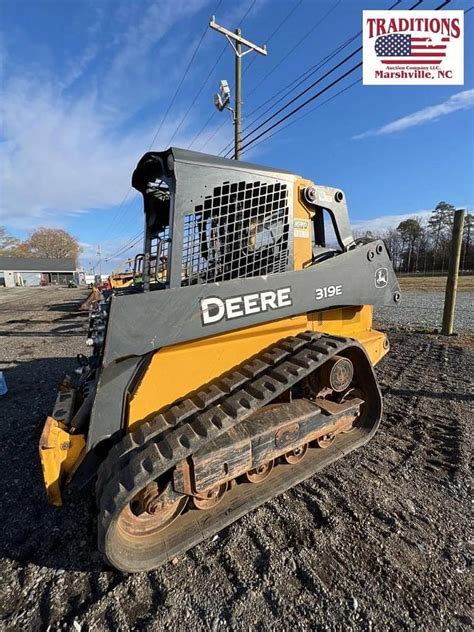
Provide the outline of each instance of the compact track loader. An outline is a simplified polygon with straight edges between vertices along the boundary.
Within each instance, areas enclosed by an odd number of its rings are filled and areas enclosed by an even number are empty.
[[[113,292],[91,312],[88,342],[94,351],[90,357],[78,355],[79,369],[62,383],[54,410],[46,422],[39,445],[48,500],[60,506],[62,485],[70,481],[82,486],[95,477],[98,512],[98,546],[110,564],[123,571],[144,571],[162,564],[214,534],[253,509],[369,441],[381,420],[382,402],[373,367],[390,348],[386,335],[372,329],[373,305],[396,305],[400,299],[399,288],[383,241],[357,245],[350,229],[345,197],[340,189],[317,185],[288,172],[173,148],[143,155],[134,172],[131,184],[143,195],[145,224],[144,251],[140,259],[142,284]],[[336,243],[326,243],[325,228],[332,225]]]

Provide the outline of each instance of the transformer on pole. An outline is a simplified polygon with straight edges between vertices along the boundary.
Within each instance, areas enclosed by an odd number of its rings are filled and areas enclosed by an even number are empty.
[[[261,47],[240,36],[242,31],[238,28],[233,32],[217,24],[214,15],[208,25],[213,29],[224,35],[233,49],[235,54],[235,86],[234,109],[230,108],[228,104],[230,100],[230,92],[227,81],[221,81],[220,90],[219,94],[215,95],[214,102],[217,108],[221,111],[225,108],[230,109],[233,113],[234,129],[234,159],[238,160],[240,158],[241,136],[242,100],[241,77],[241,58],[248,53],[253,51],[266,56],[267,54],[266,46]],[[242,50],[243,45],[246,49]]]

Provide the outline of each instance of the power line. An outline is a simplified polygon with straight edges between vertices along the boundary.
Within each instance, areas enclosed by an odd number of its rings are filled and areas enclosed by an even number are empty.
[[[362,61],[351,68],[317,93],[292,110],[242,147],[242,150],[261,143],[287,127],[296,122],[319,107],[335,98],[359,82],[354,82],[309,111],[302,116],[267,136],[268,132],[280,126],[280,125],[327,91],[361,66]],[[335,66],[318,80],[295,97],[287,104],[263,123],[249,133],[245,138],[247,138],[263,127],[267,123],[297,100],[304,94],[341,65],[347,61],[355,54],[361,50],[360,47]],[[451,0],[446,0],[434,10],[439,10],[451,2]],[[419,0],[409,9],[411,10],[420,5],[424,0]],[[129,246],[124,249],[131,249],[138,241]],[[255,3],[255,0],[247,11],[247,15]],[[398,0],[390,9],[399,4],[401,0]],[[466,13],[472,10],[472,6]],[[121,254],[122,250],[117,253]]]
[[[335,57],[361,35],[362,31],[356,33],[334,49],[318,62],[310,67],[303,73],[289,84],[281,89],[271,97],[263,102],[250,113],[250,117],[263,107],[278,98],[281,93],[285,91],[285,94],[279,98],[279,101],[286,98],[307,80],[310,76],[314,74]],[[243,131],[247,130],[257,121],[274,108],[276,104],[269,106],[262,114],[250,121]],[[229,149],[232,143],[230,142],[218,153],[220,155],[229,153]],[[397,0],[386,10],[391,10],[400,4],[402,0]],[[411,8],[414,8],[424,1],[420,0]]]
[[[265,41],[268,44],[277,33],[299,7],[302,4],[303,0],[299,0],[280,22]],[[225,119],[220,125],[216,127],[214,131],[199,148],[201,152],[207,145],[217,134],[224,127],[227,122]],[[208,126],[216,114],[216,112],[213,112],[202,127],[191,143],[188,147],[189,149]],[[243,70],[243,74],[245,74],[256,59],[254,55],[251,60]]]
[[[305,94],[340,66],[342,65],[362,49],[360,47],[342,60],[325,74],[320,77],[296,96],[296,97],[283,106],[259,125],[253,129],[252,128],[242,140],[244,140],[271,120],[295,101]],[[327,55],[316,67],[314,71],[304,79],[303,79],[292,88],[285,93],[282,98],[283,99],[291,94],[303,83],[313,74],[322,68],[352,41],[358,36],[353,36],[347,43],[340,47],[336,53]],[[248,130],[255,123],[276,106],[274,105],[269,107],[250,123],[245,129]],[[221,150],[220,155],[224,152],[229,153],[228,151],[229,143]]]
[[[139,209],[135,204],[138,200],[138,194],[130,185],[128,193],[132,193],[133,197],[129,200],[127,206],[123,206],[122,213],[116,216],[113,221],[111,230],[106,230],[108,237],[117,237],[121,235],[124,231],[123,230],[124,225],[129,221],[129,213],[133,211],[138,213]]]
[[[362,50],[362,46],[360,46],[341,61],[339,62],[323,75],[290,100],[278,110],[249,132],[242,140],[244,141],[260,129],[261,129],[269,122],[275,118],[286,109],[292,105],[296,101],[336,70],[355,55]],[[421,4],[424,0],[419,0],[409,9],[412,10]],[[401,2],[401,0],[397,0],[394,4],[390,6],[388,10],[391,10]],[[358,36],[360,32],[352,37],[348,42]],[[283,117],[280,121],[286,120],[287,117]],[[274,128],[273,124],[267,131]],[[251,143],[256,139],[251,139],[250,142]],[[227,158],[229,152],[225,153]],[[447,0],[445,1],[449,2],[452,0]],[[309,102],[310,101],[306,101],[305,104]],[[290,91],[293,92],[294,88]],[[260,138],[260,134],[257,138]]]
[[[206,25],[198,42],[193,52],[184,72],[176,88],[172,98],[162,119],[152,139],[147,151],[151,149],[162,128],[165,121],[188,74],[191,67],[201,46],[207,30],[207,25]],[[110,225],[115,223],[129,196],[132,191],[132,187],[130,185],[127,192],[115,213]],[[219,0],[214,10],[216,13],[219,8],[223,0]]]
[[[225,45],[213,66],[201,86],[172,136],[168,145],[170,145],[174,137],[188,115],[194,104],[202,92],[204,88],[214,71],[226,50],[227,46]],[[252,0],[252,1],[240,21],[239,26],[242,24],[255,5],[257,0]],[[160,127],[155,134],[149,149],[151,148],[159,132],[176,95],[178,91],[176,91],[172,101],[169,106],[167,112],[161,122]],[[123,249],[111,256],[116,256],[136,245],[128,246],[128,243]],[[205,30],[198,45],[198,49],[203,39],[204,33],[207,32],[207,24]],[[214,12],[216,14],[222,0],[220,0]],[[131,188],[126,192],[129,193]],[[194,139],[190,146],[192,145],[195,139]],[[186,71],[189,69],[189,66]],[[181,86],[182,81],[180,83]]]
[[[317,27],[321,25],[338,6],[341,2],[341,0],[337,0],[328,10],[297,42],[281,59],[270,71],[263,76],[259,83],[258,83],[249,91],[248,96],[250,96],[265,82],[308,37],[315,31]]]
[[[148,150],[150,150],[163,126],[164,122],[166,119],[174,103],[178,93],[200,48],[203,40],[207,32],[207,24],[203,31],[200,39],[181,79],[169,104],[167,109],[154,136]],[[223,0],[219,0],[214,10],[216,13],[219,8]]]
[[[268,44],[300,6],[304,0],[299,0],[293,7],[285,16],[276,27],[265,41],[266,44]],[[248,71],[249,69],[257,59],[254,55],[252,58],[244,69],[244,72]]]
[[[353,72],[358,68],[362,66],[362,61],[357,64],[336,79],[327,86],[317,93],[292,110],[269,127],[262,131],[259,135],[252,139],[245,145],[243,145],[242,150],[243,150],[254,144],[259,139],[266,135],[270,131],[280,125],[317,98],[328,90],[333,86]],[[434,8],[438,11],[451,2],[451,0],[446,0],[440,5]],[[412,10],[424,1],[423,0],[419,0],[409,9]],[[298,99],[302,95],[296,95],[286,107]],[[251,133],[253,134],[264,125],[261,125]]]
[[[310,114],[324,105],[328,103],[347,91],[359,83],[360,79],[356,79],[355,81],[349,84],[345,87],[330,97],[326,99],[300,116],[293,120],[289,122],[281,128],[277,129],[272,133],[255,143],[251,145],[252,148],[257,146],[263,142],[274,136],[281,131],[287,128],[296,123]],[[250,147],[246,150],[250,149]]]
[[[362,66],[362,62],[360,62],[354,66],[340,76],[314,95],[295,108],[287,114],[246,144],[242,146],[242,151],[267,133],[298,112],[304,107],[324,93],[343,79]]]
[[[126,242],[121,248],[112,254],[105,258],[106,262],[118,256],[124,252],[130,249],[140,242],[144,234],[143,230],[137,234]]]
[[[299,41],[269,73],[272,74],[296,49],[329,15],[337,6],[341,0],[337,0],[335,4]],[[303,0],[300,0],[281,21],[266,40],[267,44],[271,40],[301,4]],[[215,136],[223,127],[227,121],[223,121],[214,131],[211,135],[201,147],[201,151]],[[248,96],[251,96],[255,91],[267,77],[266,77],[249,92]],[[256,60],[253,58],[244,70],[244,74]],[[213,117],[214,113],[208,120],[203,129],[204,129]],[[228,146],[233,143],[230,142],[220,153],[226,150]],[[248,115],[251,116],[255,110]]]
[[[243,142],[289,107],[296,101],[335,71],[362,50],[362,46],[360,46],[320,77],[278,110],[266,119],[264,121],[242,138],[242,142]],[[286,117],[280,120],[286,120]],[[272,125],[269,129],[273,129]],[[310,102],[308,100],[304,103]],[[299,110],[293,110],[294,112]],[[361,61],[360,65],[362,65]]]
[[[213,111],[204,124],[197,133],[192,140],[186,149],[190,149],[198,139],[209,125],[214,117],[216,116],[217,112]],[[204,148],[221,128],[225,125],[226,121],[224,120],[217,128],[214,133],[210,136],[200,148],[201,152]],[[240,26],[250,11],[254,7],[255,2],[253,2],[237,26]],[[211,74],[215,68],[222,57],[226,50],[227,46],[225,45],[220,54],[219,57],[210,74]],[[206,80],[204,84],[205,85],[210,77],[209,75]]]
[[[285,98],[290,93],[298,87],[310,76],[316,72],[329,61],[356,39],[361,34],[361,30],[359,32],[344,42],[329,53],[318,62],[309,68],[303,73],[289,84],[281,89],[276,93],[253,110],[249,115],[250,117],[268,103],[274,100],[283,92],[289,88],[292,88],[284,94],[281,98]],[[249,125],[265,114],[269,110],[267,109],[264,113],[249,123]]]

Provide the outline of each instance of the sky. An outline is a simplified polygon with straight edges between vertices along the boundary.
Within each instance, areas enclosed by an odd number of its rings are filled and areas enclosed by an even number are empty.
[[[118,0],[0,0],[0,224],[22,239],[38,226],[63,228],[79,239],[83,249],[81,264],[87,269],[97,265],[99,244],[103,271],[115,268],[140,246],[121,252],[143,228],[141,197],[130,186],[131,173],[141,156],[150,149],[162,150],[171,145],[217,154],[233,140],[231,113],[214,110],[213,97],[222,78],[233,88],[233,53],[223,37],[206,26],[214,13],[218,23],[232,29],[240,25],[243,36],[269,49],[266,57],[251,52],[243,61],[243,127],[251,126],[256,109],[362,28],[362,9],[387,9],[390,2],[361,0]],[[362,86],[360,69],[299,114],[305,116],[244,153],[244,160],[289,170],[318,183],[344,189],[353,228],[383,230],[412,215],[426,217],[440,200],[471,209],[473,204],[474,72],[474,10],[465,16],[465,86]],[[473,0],[453,0],[446,9],[470,9]],[[439,1],[425,0],[418,8],[435,9]],[[347,90],[325,103],[325,99],[348,86]],[[403,0],[398,8],[408,8],[413,2]],[[281,93],[270,104],[283,104]]]

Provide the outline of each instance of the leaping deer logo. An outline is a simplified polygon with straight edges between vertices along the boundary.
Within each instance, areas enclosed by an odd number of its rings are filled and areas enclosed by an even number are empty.
[[[375,284],[377,288],[382,288],[386,286],[388,282],[388,272],[387,268],[380,268],[376,270],[375,275]]]

